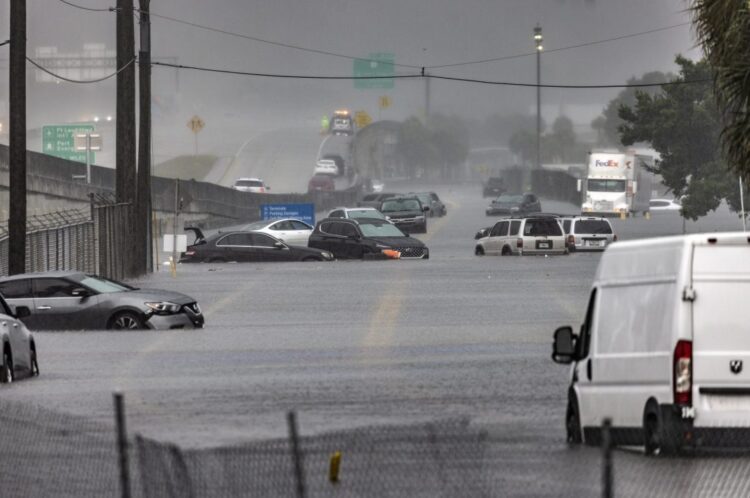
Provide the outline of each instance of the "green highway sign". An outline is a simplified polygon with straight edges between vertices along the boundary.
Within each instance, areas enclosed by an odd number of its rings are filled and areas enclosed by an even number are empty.
[[[353,62],[353,75],[355,78],[370,77],[376,77],[379,79],[354,79],[354,88],[359,89],[392,89],[394,86],[394,63],[395,57],[393,53],[371,53],[367,59],[355,59]]]
[[[61,158],[79,162],[86,163],[86,150],[80,151],[75,148],[75,136],[78,134],[85,134],[94,132],[94,125],[57,125],[43,126],[42,131],[42,152],[46,154]],[[90,163],[94,163],[95,152],[90,151]]]

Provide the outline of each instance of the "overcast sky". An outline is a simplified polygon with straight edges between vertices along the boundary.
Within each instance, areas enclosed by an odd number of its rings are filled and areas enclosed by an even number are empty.
[[[542,25],[546,50],[605,39],[689,22],[686,0],[433,0],[279,0],[256,2],[244,0],[152,0],[151,9],[154,13],[283,43],[360,57],[376,52],[394,53],[397,65],[431,66],[534,52],[532,31],[537,22]],[[355,90],[351,81],[272,80],[181,71],[154,68],[154,92],[166,112],[185,114],[193,112],[277,113],[285,119],[311,120],[337,107],[364,109],[377,116],[377,97],[386,94],[393,98],[393,108],[383,111],[382,117],[399,119],[422,112],[424,104],[424,82],[399,80],[393,90]],[[182,64],[260,72],[326,75],[351,75],[352,60],[288,49],[202,30],[161,19],[153,18],[153,56],[177,57]],[[650,70],[674,71],[674,56],[679,53],[699,58],[690,26],[682,26],[648,35],[542,55],[542,82],[562,84],[617,84]],[[111,13],[86,12],[66,5],[58,0],[28,0],[28,51],[32,57],[37,46],[57,46],[59,52],[79,52],[84,43],[105,43],[109,49],[115,46],[115,16]],[[495,112],[534,112],[535,90],[432,81],[432,110],[480,118]],[[30,120],[39,122],[56,113],[55,120],[74,120],[88,112],[105,112],[108,105],[114,110],[114,80],[98,85],[45,85],[34,91],[44,108],[29,102]],[[584,124],[615,94],[613,90],[543,90],[544,112],[550,119],[561,112]],[[432,71],[436,74],[473,78],[534,83],[537,77],[534,56]],[[71,0],[90,7],[108,7],[116,0]],[[8,33],[7,0],[2,0],[2,29]],[[57,108],[50,109],[48,96],[65,95]],[[399,73],[414,74],[418,69],[398,68]]]

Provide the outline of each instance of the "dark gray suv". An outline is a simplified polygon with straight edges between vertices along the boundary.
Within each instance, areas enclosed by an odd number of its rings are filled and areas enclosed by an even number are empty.
[[[32,314],[21,319],[30,330],[134,329],[158,329],[203,328],[204,318],[195,299],[180,293],[160,290],[138,289],[116,281],[79,272],[47,272],[16,275],[0,279],[0,292],[11,305],[28,307]]]

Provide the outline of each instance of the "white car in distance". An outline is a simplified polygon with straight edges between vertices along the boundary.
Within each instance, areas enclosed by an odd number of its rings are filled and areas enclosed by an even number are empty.
[[[317,161],[314,171],[314,174],[324,174],[337,176],[339,173],[338,167],[333,160],[322,159]]]
[[[380,219],[391,222],[390,218],[378,210],[372,207],[362,207],[350,208],[343,207],[332,210],[327,217],[332,218],[359,219],[361,218]]]
[[[649,203],[649,210],[652,212],[679,212],[682,207],[680,203],[673,199],[651,199]]]
[[[301,220],[291,219],[280,219],[256,221],[242,227],[242,231],[253,231],[267,233],[279,239],[289,245],[296,246],[307,246],[309,237],[314,228]]]
[[[266,185],[262,179],[258,178],[238,178],[235,182],[232,188],[239,191],[254,193],[267,193],[271,190],[269,186]]]

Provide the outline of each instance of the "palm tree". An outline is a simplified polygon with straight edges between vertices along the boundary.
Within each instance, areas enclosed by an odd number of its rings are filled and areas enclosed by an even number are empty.
[[[708,59],[715,72],[715,87],[717,99],[722,113],[724,126],[722,140],[728,162],[734,170],[744,178],[746,182],[750,180],[750,6],[747,0],[690,0],[696,31]]]

